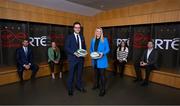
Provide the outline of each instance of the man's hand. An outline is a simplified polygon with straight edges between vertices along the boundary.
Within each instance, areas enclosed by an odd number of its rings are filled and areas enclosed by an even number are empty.
[[[58,61],[54,61],[54,63],[58,64],[60,62]]]
[[[145,66],[148,64],[146,63],[142,64]]]
[[[143,61],[141,61],[140,64],[140,66],[146,66],[148,64]]]
[[[74,52],[74,54],[76,57],[80,57],[77,52]]]
[[[26,70],[30,69],[30,65],[24,65],[24,67]]]
[[[103,53],[98,53],[100,54],[99,58],[102,58],[103,57]]]

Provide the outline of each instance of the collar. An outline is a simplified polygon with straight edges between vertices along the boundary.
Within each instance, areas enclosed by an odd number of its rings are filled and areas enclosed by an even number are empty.
[[[148,49],[148,51],[152,51],[154,49],[152,48],[150,49]]]
[[[23,46],[23,48],[29,48],[24,46]]]
[[[79,34],[78,34],[74,32],[74,35],[81,35]]]

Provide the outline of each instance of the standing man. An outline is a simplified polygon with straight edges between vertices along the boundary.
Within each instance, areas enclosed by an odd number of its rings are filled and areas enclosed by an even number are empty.
[[[135,68],[136,70],[135,69],[136,73],[136,79],[133,81],[137,82],[139,80],[137,79],[142,79],[142,78],[141,74],[138,74],[138,72],[141,73],[141,69],[139,68],[145,68],[145,78],[142,84],[140,85],[145,86],[147,86],[149,82],[149,78],[151,71],[157,68],[157,66],[158,52],[154,49],[154,45],[152,41],[149,41],[147,45],[147,50],[145,50],[141,58],[141,60],[139,64],[136,64]]]
[[[37,65],[32,62],[33,58],[32,51],[28,46],[29,44],[28,40],[23,40],[22,45],[22,47],[18,49],[17,50],[16,58],[17,64],[17,71],[21,82],[23,85],[23,74],[24,70],[30,70],[28,69],[32,70],[31,80],[35,80],[35,77],[37,72],[39,68]]]
[[[78,49],[82,49],[86,50],[85,40],[83,36],[83,35],[80,34],[81,28],[81,24],[79,22],[75,22],[73,25],[73,27],[74,33],[68,36],[65,43],[65,49],[67,53],[69,65],[69,76],[67,84],[68,88],[68,94],[69,96],[73,96],[73,85],[74,75],[76,75],[75,72],[77,72],[76,89],[81,92],[86,92],[82,83],[82,75],[84,63],[84,57],[80,57],[75,53]]]

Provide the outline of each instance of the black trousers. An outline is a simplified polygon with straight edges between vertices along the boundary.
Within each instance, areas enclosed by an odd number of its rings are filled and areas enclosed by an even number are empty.
[[[94,86],[98,87],[99,88],[101,89],[99,90],[105,90],[106,82],[105,73],[105,69],[103,68],[97,68],[97,66],[95,66],[94,69],[94,77],[95,75],[94,80]]]
[[[30,67],[31,72],[32,70],[31,79],[34,79],[38,70],[39,70],[39,66],[35,64],[31,64]],[[23,66],[19,65],[17,65],[17,70],[20,80],[23,81],[23,73],[25,69]]]
[[[141,68],[144,68],[145,70],[145,77],[144,81],[147,82],[149,82],[149,78],[150,74],[152,71],[153,70],[157,68],[153,65],[149,65],[141,67],[143,66],[140,66],[140,63],[136,63],[135,65],[134,63],[134,66],[136,74],[136,78],[139,80],[143,79],[142,78],[142,75]]]
[[[69,61],[69,71],[67,84],[68,90],[73,90],[73,84],[75,80],[76,83],[76,87],[82,89],[80,88],[84,88],[83,79],[83,74],[84,60],[79,60],[81,61]]]
[[[59,61],[59,63],[57,64],[52,61],[48,62],[50,69],[51,73],[54,73],[55,68],[54,70],[56,64],[58,67],[58,72],[62,72],[63,68],[63,61]]]
[[[122,61],[120,62],[119,60],[115,60],[113,64],[114,66],[114,74],[117,74],[118,67],[119,69],[121,77],[122,75],[123,77],[124,73],[125,66],[127,62],[126,61]]]

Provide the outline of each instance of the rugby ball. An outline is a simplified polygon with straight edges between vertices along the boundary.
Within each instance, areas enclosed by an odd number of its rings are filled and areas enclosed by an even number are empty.
[[[78,49],[77,52],[79,56],[86,56],[88,54],[86,50],[82,49]]]
[[[97,52],[93,52],[89,55],[94,59],[98,59],[100,56],[101,55]]]

